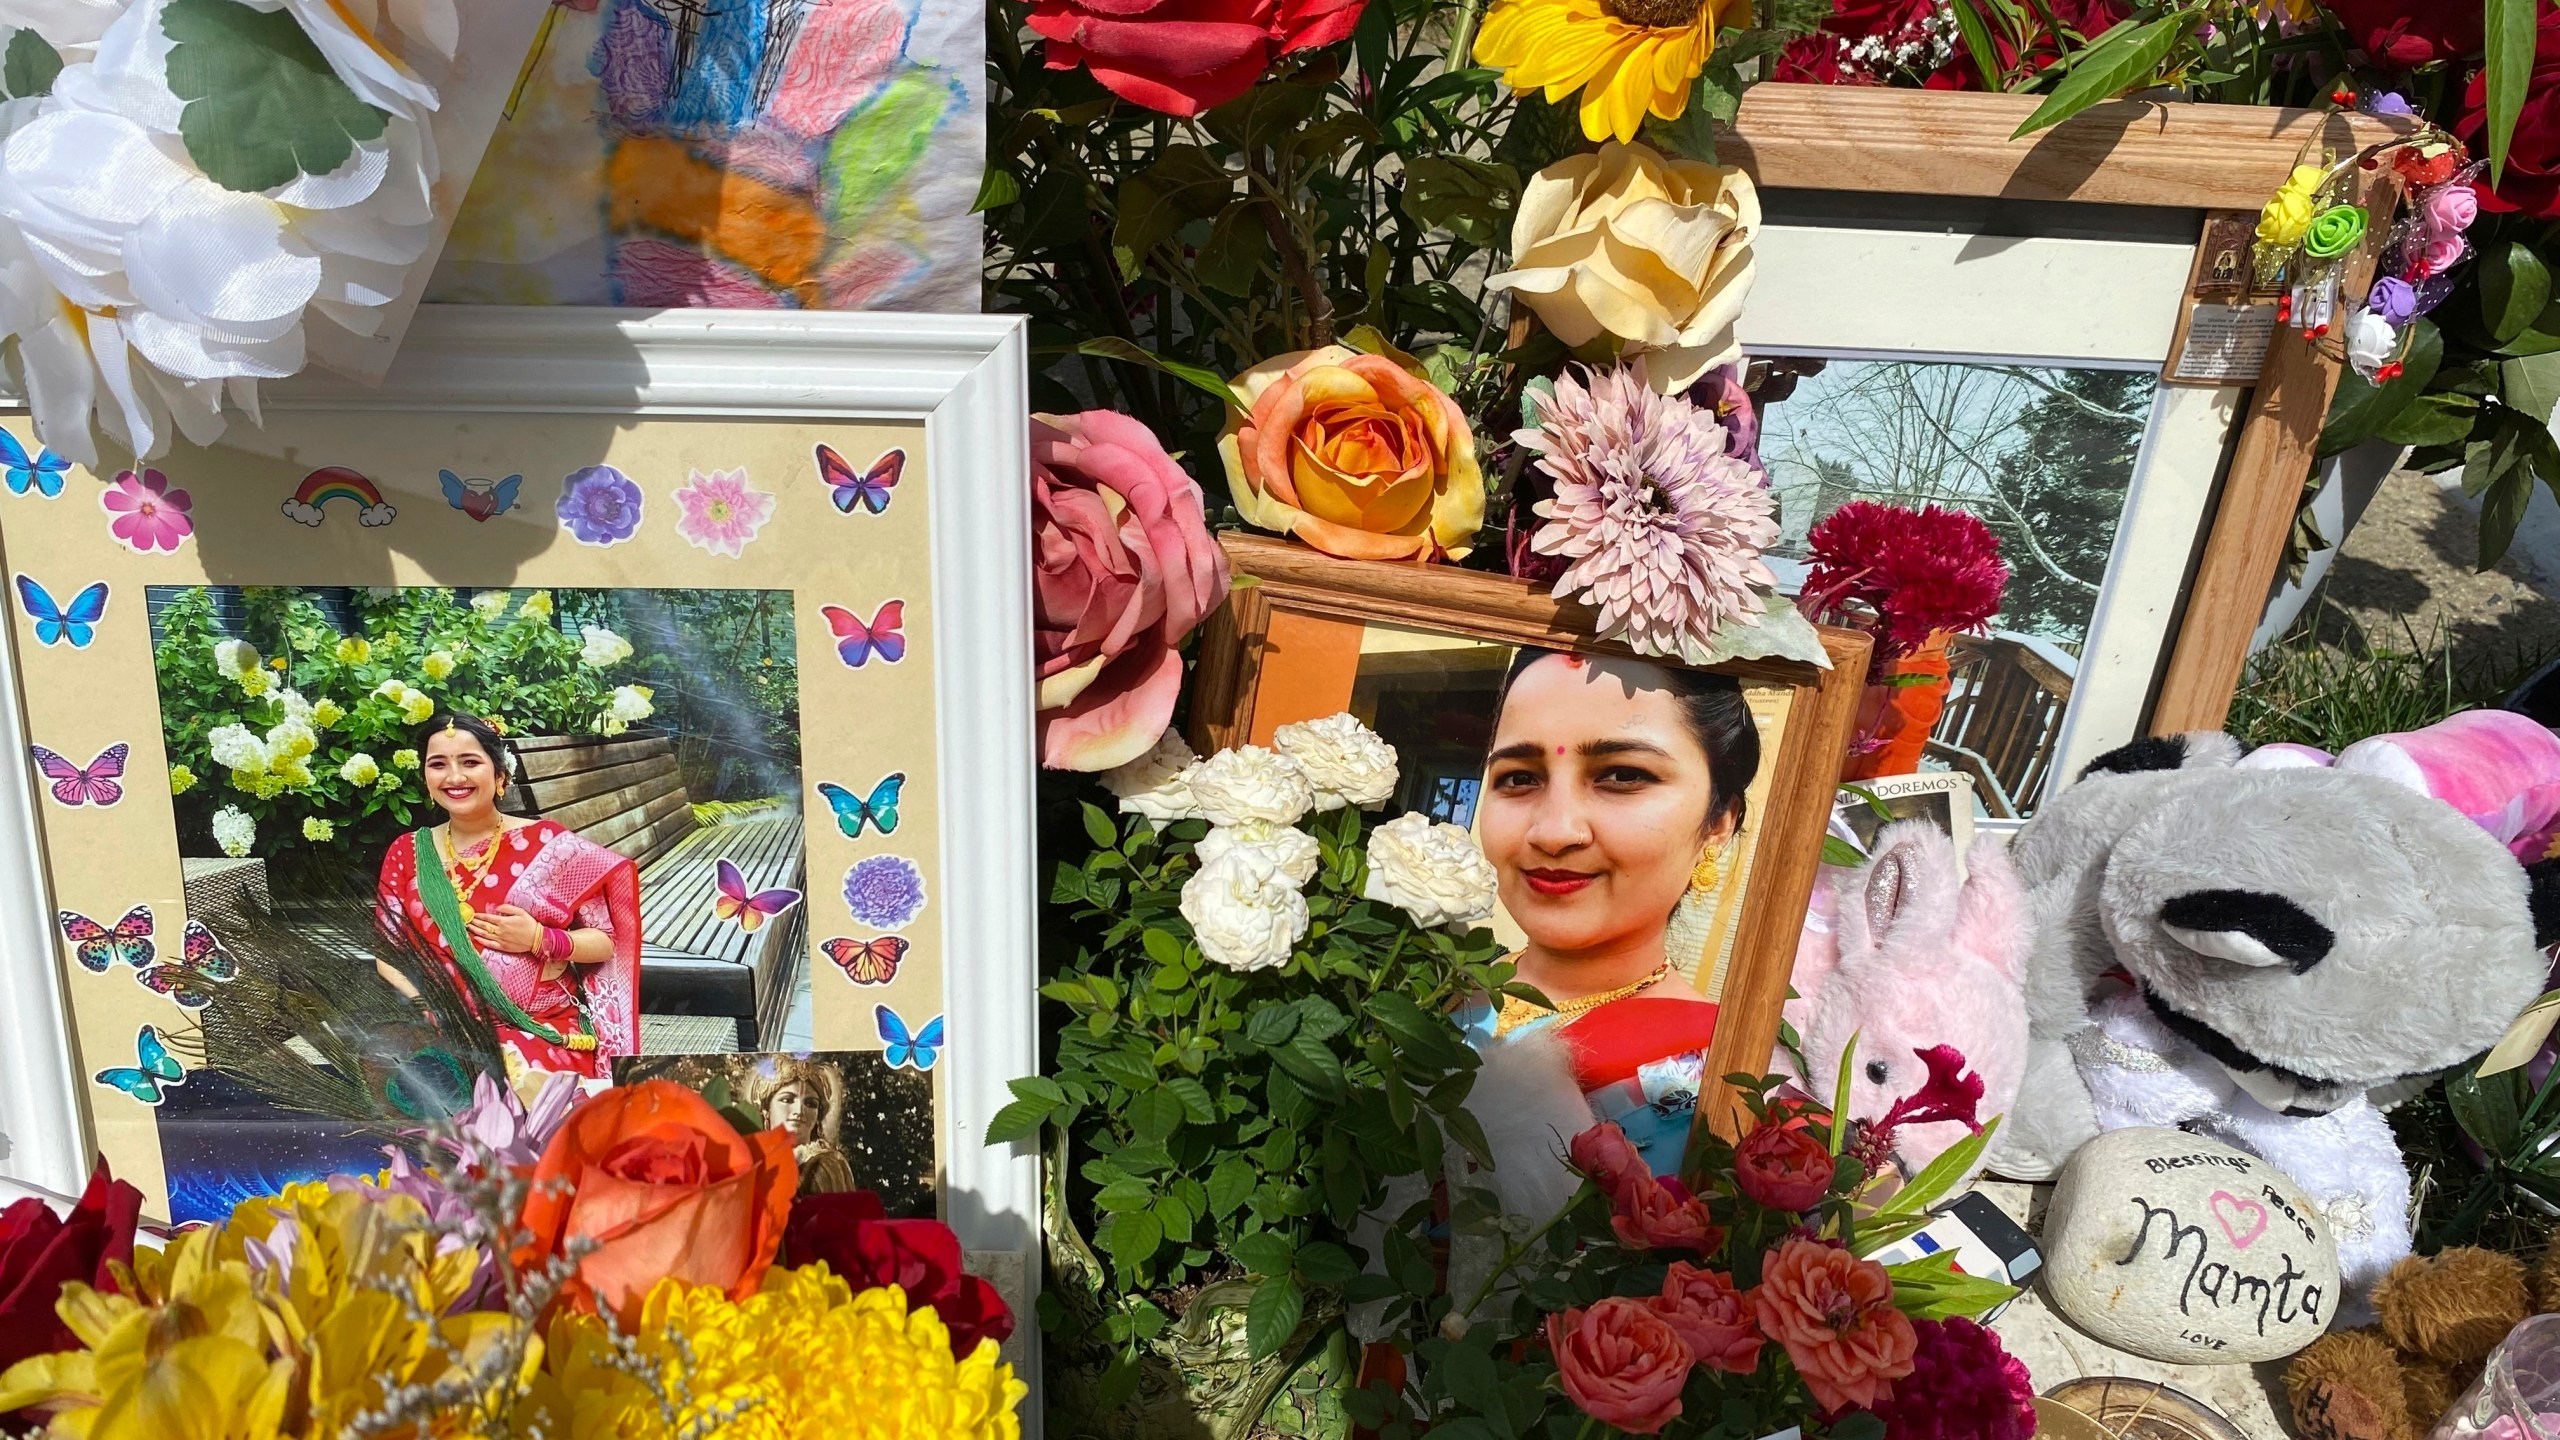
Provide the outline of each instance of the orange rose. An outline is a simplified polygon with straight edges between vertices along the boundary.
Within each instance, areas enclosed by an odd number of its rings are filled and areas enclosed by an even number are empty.
[[[1750,1295],[1760,1332],[1780,1343],[1824,1411],[1871,1406],[1890,1391],[1890,1382],[1913,1372],[1917,1338],[1910,1320],[1895,1308],[1891,1278],[1882,1266],[1853,1256],[1845,1249],[1798,1237],[1782,1243],[1764,1265],[1761,1283]]]
[[[1563,1390],[1579,1409],[1603,1423],[1636,1435],[1652,1435],[1682,1413],[1681,1391],[1695,1363],[1678,1333],[1640,1300],[1608,1296],[1586,1309],[1574,1308],[1547,1317],[1546,1329]]]
[[[1698,1364],[1729,1373],[1750,1374],[1756,1370],[1764,1341],[1758,1331],[1749,1297],[1725,1273],[1698,1269],[1680,1260],[1669,1265],[1660,1295],[1646,1303],[1678,1333]]]
[[[754,1294],[778,1250],[799,1180],[792,1139],[781,1129],[744,1137],[702,1097],[672,1081],[654,1080],[602,1092],[581,1102],[554,1134],[530,1177],[532,1189],[519,1224],[531,1236],[515,1253],[518,1267],[542,1264],[582,1240],[595,1243],[562,1293],[582,1309],[606,1307],[628,1322],[654,1284],[666,1277],[722,1289],[737,1300]]]
[[[1485,494],[1471,431],[1458,405],[1415,370],[1388,358],[1336,345],[1274,357],[1241,374],[1233,385],[1250,410],[1231,417],[1219,443],[1235,506],[1249,525],[1295,535],[1325,553],[1356,559],[1423,561],[1464,557],[1483,522]]]
[[[1706,1203],[1690,1194],[1675,1180],[1657,1180],[1648,1174],[1632,1177],[1613,1197],[1612,1229],[1622,1244],[1632,1249],[1685,1249],[1712,1256],[1724,1242],[1725,1231],[1713,1223]]]

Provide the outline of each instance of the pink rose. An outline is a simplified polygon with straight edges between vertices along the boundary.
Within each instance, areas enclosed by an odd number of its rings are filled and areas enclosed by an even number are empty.
[[[1827,1146],[1803,1128],[1773,1121],[1760,1124],[1735,1150],[1735,1180],[1742,1194],[1757,1203],[1775,1210],[1801,1213],[1819,1204],[1831,1191],[1836,1166]]]
[[[2467,244],[2459,234],[2442,238],[2430,238],[2423,243],[2420,259],[2426,275],[2440,275],[2459,263],[2467,253]]]
[[[1755,1372],[1763,1342],[1752,1306],[1726,1273],[1698,1269],[1682,1261],[1670,1264],[1660,1296],[1646,1303],[1676,1331],[1698,1364],[1735,1375]]]
[[[1611,1122],[1602,1122],[1576,1135],[1569,1144],[1569,1156],[1573,1167],[1595,1183],[1614,1203],[1635,1179],[1651,1177],[1650,1167],[1619,1126]]]
[[[1575,1308],[1547,1318],[1547,1332],[1565,1394],[1587,1415],[1632,1434],[1652,1435],[1681,1414],[1681,1391],[1695,1362],[1677,1332],[1641,1300],[1609,1296],[1586,1309]]]
[[[1043,766],[1099,772],[1144,754],[1169,724],[1183,675],[1176,647],[1226,596],[1228,562],[1206,527],[1201,492],[1142,423],[1114,412],[1095,410],[1067,416],[1034,416],[1031,422],[1035,635]]]
[[[2478,193],[2469,185],[2446,184],[2432,188],[2420,202],[2421,221],[2430,240],[2456,238],[2475,222],[2478,211]]]
[[[1722,1245],[1725,1231],[1713,1224],[1708,1206],[1674,1181],[1657,1180],[1646,1174],[1633,1177],[1616,1196],[1611,1226],[1621,1243],[1633,1249],[1686,1249],[1710,1255]]]

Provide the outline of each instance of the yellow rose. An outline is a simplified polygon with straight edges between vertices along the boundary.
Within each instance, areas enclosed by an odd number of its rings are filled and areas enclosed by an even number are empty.
[[[1663,393],[1686,388],[1709,369],[1734,361],[1741,353],[1732,329],[1753,281],[1753,240],[1762,215],[1755,187],[1741,169],[1663,157],[1644,145],[1610,142],[1594,153],[1571,156],[1535,174],[1523,189],[1512,234],[1513,268],[1487,278],[1488,290],[1508,290],[1568,346],[1582,347],[1610,337],[1642,357],[1649,384]]]
[[[2289,249],[2300,243],[2315,214],[2317,193],[2327,173],[2318,166],[2305,165],[2296,167],[2263,208],[2256,230],[2258,241],[2278,249]]]
[[[456,660],[448,651],[438,650],[429,653],[420,663],[425,677],[431,681],[440,681],[449,677],[456,667]]]
[[[372,647],[368,641],[361,637],[349,637],[340,639],[335,648],[335,656],[340,663],[352,665],[365,663],[371,656]]]
[[[1218,445],[1236,507],[1249,525],[1297,536],[1318,550],[1345,558],[1420,561],[1463,558],[1483,522],[1485,494],[1471,431],[1459,406],[1416,371],[1387,358],[1337,345],[1273,357],[1238,376],[1233,385],[1251,408],[1242,417],[1232,412]]]

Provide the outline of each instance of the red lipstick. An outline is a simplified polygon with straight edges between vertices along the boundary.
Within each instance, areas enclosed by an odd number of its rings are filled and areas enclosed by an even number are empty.
[[[1573,894],[1588,886],[1596,877],[1589,873],[1558,869],[1526,869],[1521,872],[1523,878],[1533,891],[1544,896],[1559,897]]]

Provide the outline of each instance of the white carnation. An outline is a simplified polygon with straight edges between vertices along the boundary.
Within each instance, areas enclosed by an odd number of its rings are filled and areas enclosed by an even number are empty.
[[[1118,799],[1119,812],[1142,815],[1159,828],[1178,820],[1197,818],[1198,812],[1189,777],[1199,759],[1178,731],[1169,727],[1148,751],[1136,759],[1101,773],[1100,780]]]
[[[1371,809],[1392,797],[1398,780],[1396,751],[1381,738],[1347,712],[1320,719],[1279,726],[1273,736],[1275,749],[1300,763],[1314,791],[1316,809],[1327,811],[1352,806]]]
[[[225,806],[216,812],[212,820],[212,832],[217,845],[225,855],[234,858],[245,858],[250,854],[255,838],[254,819],[235,807]]]
[[[629,657],[634,653],[633,647],[627,639],[606,628],[581,625],[582,644],[580,661],[590,668],[604,668]]]
[[[1189,772],[1189,784],[1198,815],[1220,826],[1257,822],[1291,826],[1314,805],[1314,793],[1304,770],[1294,759],[1258,746],[1244,745],[1211,756]]]
[[[1197,844],[1196,861],[1205,868],[1229,852],[1246,852],[1268,862],[1293,885],[1302,888],[1312,880],[1320,864],[1320,846],[1312,836],[1292,827],[1273,825],[1266,822],[1249,822],[1241,825],[1213,827]]]
[[[239,723],[215,727],[206,737],[214,761],[226,769],[254,774],[264,773],[269,768],[270,758],[266,746],[255,734]]]
[[[242,640],[228,639],[215,643],[214,657],[217,670],[226,678],[236,681],[246,674],[259,669],[264,662],[255,647]]]
[[[1304,896],[1268,859],[1249,849],[1235,848],[1200,869],[1183,887],[1179,910],[1192,927],[1197,944],[1208,959],[1233,970],[1252,971],[1280,966],[1289,960],[1294,944],[1309,928],[1309,911]]]
[[[1367,842],[1368,872],[1362,898],[1394,904],[1422,926],[1468,925],[1490,917],[1496,904],[1497,875],[1467,830],[1454,824],[1435,823],[1421,813],[1407,813],[1374,829]]]

